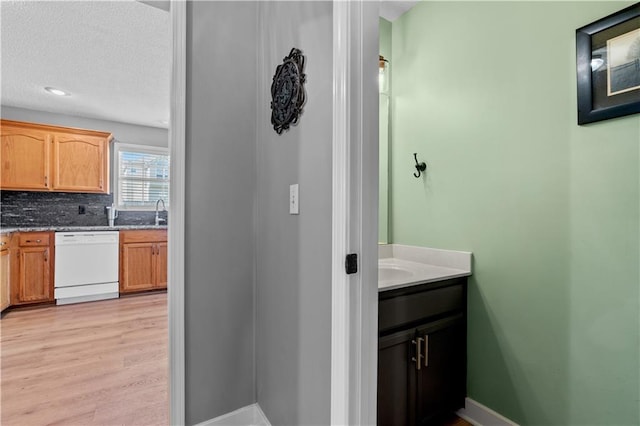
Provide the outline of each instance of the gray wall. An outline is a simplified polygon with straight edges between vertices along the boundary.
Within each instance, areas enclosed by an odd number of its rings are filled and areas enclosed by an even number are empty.
[[[113,121],[94,119],[54,113],[7,106],[2,105],[0,112],[1,118],[12,120],[25,121],[62,126],[74,127],[111,132],[115,140],[119,142],[164,147],[168,147],[168,133],[167,129],[143,126]]]
[[[256,278],[257,308],[256,337],[257,401],[273,425],[326,425],[330,423],[331,297],[332,101],[332,6],[330,2],[260,2],[258,91],[259,95],[257,147],[258,159],[257,233],[256,248],[257,270]],[[274,71],[293,46],[300,48],[305,56],[307,101],[298,125],[278,136],[270,124],[270,87]],[[300,184],[300,215],[288,215],[289,184]]]
[[[185,292],[186,420],[188,425],[204,421],[255,402],[254,311],[254,205],[256,181],[256,51],[257,5],[253,2],[189,2],[187,20],[186,203]]]

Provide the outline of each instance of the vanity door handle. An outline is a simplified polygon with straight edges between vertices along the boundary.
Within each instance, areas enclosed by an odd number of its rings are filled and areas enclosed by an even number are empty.
[[[424,367],[428,367],[429,357],[429,335],[425,335],[424,338],[424,344],[425,348],[424,355]]]
[[[412,340],[412,344],[416,345],[416,357],[412,357],[412,362],[413,360],[416,364],[416,368],[417,370],[421,370],[421,358],[425,357],[421,354],[421,344],[424,339],[420,337],[415,340]]]

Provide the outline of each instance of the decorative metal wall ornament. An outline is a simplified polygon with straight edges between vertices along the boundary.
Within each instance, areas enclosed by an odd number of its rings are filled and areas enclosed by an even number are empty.
[[[283,59],[283,63],[277,67],[273,79],[271,90],[272,99],[271,104],[272,113],[271,120],[275,131],[280,134],[285,130],[289,129],[291,124],[296,124],[302,111],[302,107],[306,99],[304,88],[305,76],[303,72],[304,64],[304,57],[299,49],[293,47],[288,56]]]

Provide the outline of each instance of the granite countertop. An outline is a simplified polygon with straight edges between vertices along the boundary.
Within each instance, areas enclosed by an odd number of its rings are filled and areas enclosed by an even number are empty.
[[[168,225],[117,225],[113,227],[106,226],[44,226],[22,227],[4,227],[0,228],[0,233],[7,234],[5,233],[20,232],[42,232],[46,231],[63,232],[103,231],[134,230],[166,230]]]

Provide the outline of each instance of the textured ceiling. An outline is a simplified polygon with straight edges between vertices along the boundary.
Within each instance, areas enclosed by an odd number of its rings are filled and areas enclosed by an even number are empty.
[[[171,55],[170,16],[167,11],[135,1],[12,1],[2,0],[0,4],[1,28],[1,101],[3,105],[158,127],[168,127],[161,121],[169,119]],[[44,91],[45,85],[69,91],[72,96],[64,97],[54,96]]]
[[[407,1],[402,1],[389,0],[385,1],[380,1],[380,16],[384,18],[389,21],[393,21],[405,13],[409,10],[419,2],[419,0]]]

